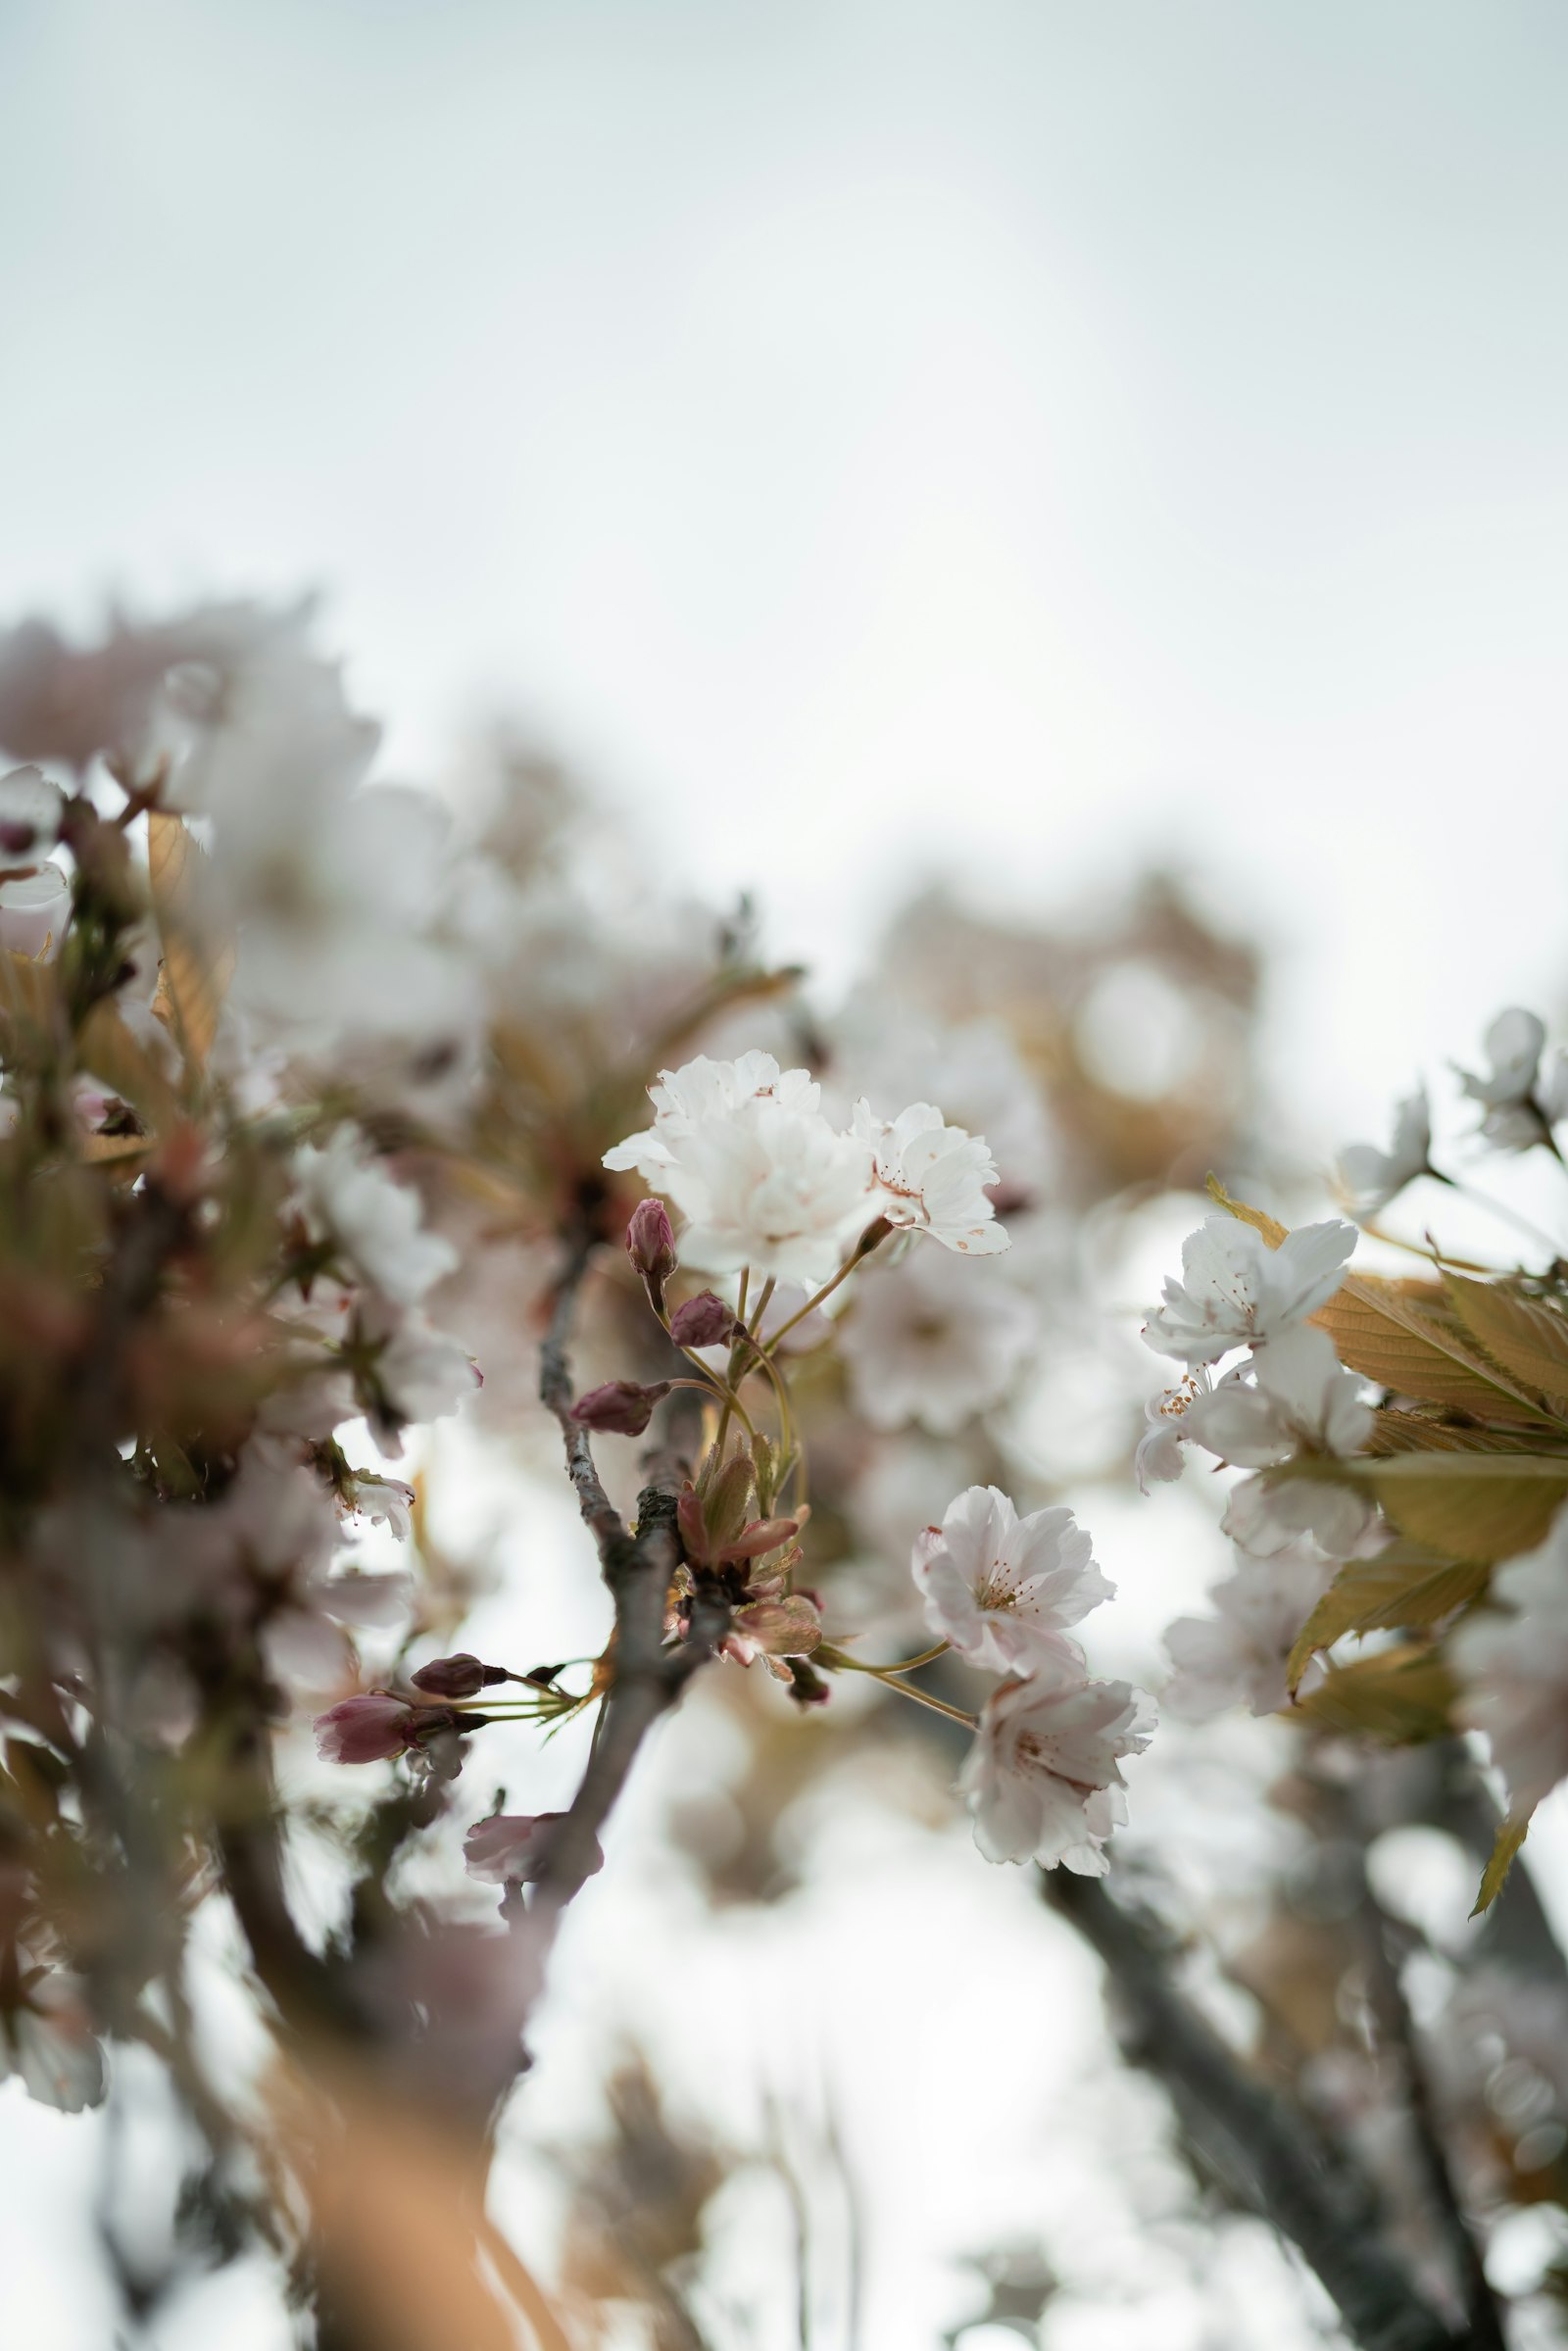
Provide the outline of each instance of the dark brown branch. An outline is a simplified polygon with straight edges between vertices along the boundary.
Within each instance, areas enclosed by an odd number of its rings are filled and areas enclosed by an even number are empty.
[[[582,1517],[594,1535],[609,1575],[609,1551],[629,1541],[622,1518],[611,1502],[596,1470],[587,1430],[569,1417],[574,1396],[567,1355],[570,1333],[593,1244],[586,1240],[577,1244],[559,1283],[550,1323],[540,1352],[540,1399],[559,1421],[564,1437],[567,1473],[576,1494]]]
[[[1458,2342],[1383,2245],[1372,2191],[1350,2164],[1322,2140],[1309,2118],[1255,2078],[1173,1982],[1167,1938],[1152,1919],[1114,1900],[1100,1882],[1060,1870],[1042,1874],[1046,1899],[1088,1939],[1106,1967],[1119,2005],[1125,2055],[1159,2080],[1171,2094],[1185,2134],[1247,2208],[1268,2221],[1297,2247],[1331,2296],[1351,2338],[1365,2351],[1455,2351]]]
[[[692,1675],[714,1653],[729,1624],[728,1603],[700,1591],[694,1598],[684,1639],[671,1642],[666,1634],[669,1587],[681,1554],[675,1528],[675,1500],[685,1464],[670,1448],[648,1463],[650,1481],[639,1496],[636,1529],[631,1535],[609,1500],[594,1466],[587,1432],[569,1418],[573,1395],[567,1351],[571,1325],[587,1262],[588,1249],[579,1246],[563,1276],[541,1356],[541,1398],[561,1422],[568,1470],[583,1516],[598,1544],[602,1570],[614,1606],[610,1687],[584,1777],[544,1861],[526,1917],[555,1922],[594,1868],[597,1837],[624,1787],[643,1739],[660,1716],[674,1705]]]

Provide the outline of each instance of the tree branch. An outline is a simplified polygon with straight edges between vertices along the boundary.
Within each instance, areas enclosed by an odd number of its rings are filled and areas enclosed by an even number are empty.
[[[570,1418],[573,1392],[567,1353],[570,1330],[589,1253],[586,1245],[577,1246],[563,1276],[541,1356],[540,1399],[554,1412],[564,1431],[567,1469],[584,1518],[598,1544],[602,1571],[614,1605],[611,1683],[589,1762],[572,1803],[548,1846],[525,1917],[550,1929],[595,1868],[598,1834],[618,1799],[644,1739],[660,1716],[675,1704],[690,1678],[714,1653],[728,1627],[730,1607],[720,1596],[698,1590],[684,1639],[671,1643],[665,1636],[670,1582],[680,1558],[674,1504],[686,1464],[672,1448],[649,1460],[650,1481],[639,1495],[636,1528],[631,1535],[611,1503],[595,1469],[587,1432]]]
[[[1045,1899],[1078,1929],[1103,1962],[1121,2007],[1124,2050],[1130,2061],[1155,2076],[1173,2096],[1182,2128],[1244,2203],[1294,2243],[1325,2287],[1360,2351],[1456,2351],[1457,2341],[1384,2247],[1371,2189],[1344,2156],[1324,2143],[1307,2116],[1248,2073],[1241,2060],[1171,1980],[1168,1939],[1152,1919],[1112,1899],[1100,1882],[1059,1870],[1042,1874]]]

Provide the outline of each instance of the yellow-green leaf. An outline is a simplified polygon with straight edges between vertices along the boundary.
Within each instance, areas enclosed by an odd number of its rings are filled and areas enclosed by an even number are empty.
[[[1511,1867],[1527,1837],[1532,1811],[1519,1816],[1511,1816],[1500,1825],[1480,1884],[1477,1900],[1470,1915],[1474,1917],[1486,1911],[1500,1891]]]
[[[1289,1228],[1266,1212],[1234,1199],[1215,1174],[1209,1173],[1206,1185],[1207,1194],[1221,1208],[1258,1232],[1271,1249],[1278,1249],[1288,1236]]]
[[[1454,1562],[1420,1544],[1397,1540],[1374,1558],[1347,1563],[1309,1616],[1292,1649],[1287,1667],[1287,1683],[1294,1692],[1313,1654],[1348,1635],[1434,1624],[1480,1593],[1491,1576],[1487,1562]]]
[[[1503,1284],[1476,1282],[1450,1272],[1446,1277],[1452,1302],[1467,1328],[1494,1359],[1515,1378],[1552,1397],[1568,1399],[1568,1319],[1544,1303],[1521,1296]]]
[[[1446,1301],[1441,1286],[1350,1274],[1313,1321],[1329,1333],[1346,1366],[1398,1394],[1460,1410],[1483,1421],[1527,1424],[1546,1418],[1540,1404],[1505,1374],[1479,1355],[1457,1328],[1439,1318]]]
[[[1332,1731],[1373,1738],[1392,1744],[1415,1743],[1446,1734],[1455,1687],[1439,1651],[1428,1645],[1405,1644],[1331,1669],[1317,1688],[1297,1702],[1297,1709]]]
[[[1519,1453],[1524,1444],[1535,1449],[1555,1443],[1545,1426],[1529,1430],[1446,1421],[1414,1411],[1378,1408],[1374,1412],[1374,1431],[1367,1449],[1374,1456],[1383,1457],[1411,1452]]]
[[[1568,1494],[1568,1455],[1410,1453],[1340,1467],[1374,1494],[1396,1529],[1418,1542],[1428,1543],[1451,1559],[1494,1562],[1533,1548],[1544,1537]]]
[[[164,949],[159,1009],[169,1018],[189,1063],[202,1069],[210,1053],[234,967],[234,947],[218,918],[208,857],[178,816],[155,810],[148,818],[149,881]]]
[[[171,1083],[148,1051],[135,1036],[112,1003],[106,1000],[95,1005],[81,1025],[77,1039],[78,1064],[135,1109],[146,1126],[155,1133],[163,1131],[177,1112],[177,1100]]]

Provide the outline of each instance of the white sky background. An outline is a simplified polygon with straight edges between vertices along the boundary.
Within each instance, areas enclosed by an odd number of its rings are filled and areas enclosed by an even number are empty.
[[[1568,617],[1568,23],[1554,0],[1315,0],[1310,9],[1250,0],[0,0],[0,622],[38,607],[86,624],[109,590],[150,609],[204,593],[325,591],[327,625],[402,773],[436,773],[477,710],[520,710],[701,889],[759,888],[777,947],[847,977],[878,913],[932,874],[994,906],[1084,909],[1157,855],[1177,859],[1224,918],[1278,949],[1273,1016],[1280,1087],[1314,1149],[1365,1130],[1417,1068],[1468,1051],[1497,1005],[1568,995],[1565,621]],[[876,2012],[875,1948],[942,1918],[944,1982],[961,1998],[963,1889],[988,1923],[986,1996],[1028,2000],[1038,1965],[1035,1915],[962,1851],[961,1831],[856,1923],[857,2016]],[[81,2174],[64,2123],[6,2102],[39,2229]],[[892,2145],[917,2122],[893,2041],[858,2078]],[[88,2324],[36,2240],[42,2332]],[[933,2304],[915,2264],[900,2351]]]
[[[939,872],[1024,906],[1077,901],[1161,849],[1197,867],[1221,905],[1284,945],[1279,1034],[1309,1131],[1364,1122],[1413,1067],[1468,1046],[1494,1004],[1561,985],[1567,824],[1561,650],[1568,587],[1568,304],[1563,303],[1568,27],[1555,5],[1315,4],[867,0],[751,7],[704,0],[0,0],[0,286],[7,344],[0,485],[0,613],[36,602],[82,613],[108,585],[143,600],[315,582],[399,766],[429,772],[480,698],[523,708],[704,885],[761,887],[781,944],[840,972],[906,875]]]

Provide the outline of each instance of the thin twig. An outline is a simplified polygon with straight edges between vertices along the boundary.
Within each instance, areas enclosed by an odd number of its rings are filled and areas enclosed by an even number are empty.
[[[1058,1870],[1042,1874],[1045,1898],[1079,1930],[1104,1963],[1121,2008],[1125,2055],[1162,2082],[1171,2093],[1183,2130],[1243,2201],[1297,2246],[1333,2300],[1351,2338],[1365,2351],[1458,2351],[1458,2342],[1382,2243],[1372,2190],[1341,2152],[1329,2149],[1306,2115],[1256,2079],[1172,1981],[1167,1939],[1152,1920],[1113,1899],[1099,1882]]]

